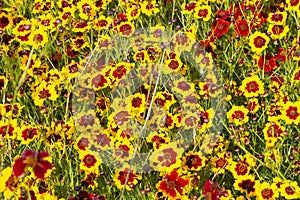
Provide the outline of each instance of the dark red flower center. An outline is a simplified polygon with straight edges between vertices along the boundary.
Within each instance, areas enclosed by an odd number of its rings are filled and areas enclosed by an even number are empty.
[[[138,97],[134,98],[132,100],[132,106],[135,108],[140,108],[141,105],[143,101],[142,102],[142,98]]]
[[[263,37],[259,36],[254,39],[254,43],[255,47],[260,48],[262,48],[266,43],[266,41]]]
[[[287,111],[286,110],[286,115],[291,119],[296,120],[296,119],[299,115],[299,113],[297,111],[297,107],[292,106],[291,105]]]
[[[266,199],[271,199],[274,194],[273,190],[268,188],[264,189],[261,191],[261,193],[263,198]]]
[[[246,84],[246,89],[249,93],[252,92],[254,93],[258,91],[259,90],[259,86],[257,82],[256,81],[252,81]]]
[[[293,188],[289,186],[285,188],[285,192],[289,195],[291,195],[295,194],[295,192]]]
[[[232,116],[232,118],[238,119],[239,120],[243,120],[244,118],[244,113],[241,111],[235,111]]]

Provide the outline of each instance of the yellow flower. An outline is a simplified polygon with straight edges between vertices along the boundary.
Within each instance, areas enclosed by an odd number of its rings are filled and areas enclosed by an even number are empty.
[[[128,175],[128,179],[125,188],[128,190],[132,190],[135,185],[142,179],[142,176],[133,172],[134,169],[131,168],[127,165],[126,165],[121,168],[123,169],[119,169],[115,171],[115,174],[113,178],[114,183],[118,189],[123,189],[127,175]]]
[[[100,157],[96,155],[97,154],[91,151],[79,151],[79,157],[81,161],[80,164],[79,168],[84,171],[89,173],[89,172],[98,174],[99,172],[99,167],[101,163],[100,161]]]
[[[287,17],[287,13],[285,12],[277,12],[273,13],[270,13],[269,12],[267,21],[272,24],[280,25],[284,25],[286,21]]]
[[[144,1],[141,5],[141,12],[145,14],[150,17],[150,16],[155,14],[159,12],[159,8],[157,8],[157,6],[156,1],[152,0],[153,1]]]
[[[270,24],[268,28],[268,32],[273,33],[269,36],[273,39],[281,39],[285,37],[286,37],[286,36],[289,31],[289,27],[284,25]]]
[[[287,8],[286,9],[290,11],[295,11],[299,12],[300,1],[298,0],[288,0],[286,1],[287,5]]]
[[[249,111],[248,110],[248,109],[243,106],[233,106],[227,113],[227,118],[229,122],[230,123],[234,123],[236,126],[241,125],[242,125],[248,122],[249,118],[247,115]]]
[[[207,5],[202,5],[204,6],[200,6],[196,7],[195,11],[194,16],[196,19],[203,19],[203,21],[209,21],[211,17],[212,11],[211,12],[211,7]]]
[[[249,77],[248,77],[243,80],[242,83],[242,84],[239,89],[243,92],[244,96],[248,98],[251,97],[256,97],[260,94],[263,94],[264,92],[264,85],[257,75]]]
[[[56,84],[52,84],[46,85],[48,84],[44,81],[43,80],[37,88],[36,89],[34,93],[33,91],[32,97],[34,100],[35,105],[40,106],[42,106],[45,100],[48,99],[52,101],[54,101],[59,97],[57,93],[55,88],[56,86]]]
[[[33,31],[32,32],[29,37],[29,41],[28,44],[33,46],[36,50],[37,49],[40,47],[44,47],[45,45],[48,41],[48,36],[46,32],[43,28],[39,28]]]
[[[300,197],[300,187],[299,187],[297,182],[296,181],[286,180],[287,181],[283,181],[283,182],[280,186],[280,195],[286,199],[295,199]]]
[[[19,182],[18,178],[13,175],[13,172],[11,167],[8,167],[1,171],[0,180],[0,191],[1,193],[4,192],[4,197],[7,199],[11,199],[19,189]]]
[[[135,93],[137,94],[131,95],[129,103],[129,112],[132,116],[136,116],[139,117],[146,109],[145,104],[146,106],[146,99],[145,95],[140,93]]]
[[[256,187],[257,199],[260,200],[270,199],[274,200],[278,198],[279,196],[279,192],[277,187],[274,183],[272,184],[271,184],[267,182],[262,182],[264,183],[256,184]]]
[[[288,101],[284,106],[283,116],[282,118],[287,124],[291,124],[293,123],[297,125],[300,121],[300,102],[292,102]]]
[[[300,81],[300,68],[298,68],[292,73],[294,74],[290,77],[292,77],[291,80],[292,83],[299,83]]]
[[[94,2],[93,1],[89,1],[85,0],[83,1],[81,1],[77,3],[77,8],[79,11],[79,17],[80,17],[85,20],[89,20],[87,19],[92,18],[96,16],[97,7],[96,7]]]
[[[259,54],[263,52],[268,46],[268,44],[270,41],[270,39],[266,34],[256,31],[254,34],[249,37],[249,44],[251,48],[251,50],[257,54]]]
[[[249,174],[235,180],[233,186],[236,191],[239,191],[245,193],[248,198],[250,198],[255,195],[256,189],[255,185],[259,182],[255,181],[255,177],[253,175],[249,175]],[[245,200],[245,198],[236,198],[238,199]]]

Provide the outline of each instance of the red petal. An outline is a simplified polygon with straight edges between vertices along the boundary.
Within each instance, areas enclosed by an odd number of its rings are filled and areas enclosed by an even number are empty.
[[[35,172],[36,177],[41,179],[44,180],[44,176],[45,172],[44,174],[44,169],[41,167],[37,165],[34,169],[34,174]]]
[[[47,152],[40,152],[39,151],[38,156],[39,159],[44,158],[49,156],[51,155]]]
[[[50,162],[45,160],[42,160],[38,163],[41,164],[45,172],[48,170],[53,168],[53,166]]]
[[[22,156],[24,157],[35,156],[36,154],[36,152],[31,150],[28,150],[24,151]]]
[[[178,177],[178,172],[175,170],[173,170],[170,175],[170,179],[173,181],[176,181]]]
[[[15,160],[15,162],[13,166],[13,171],[14,175],[18,177],[22,176],[25,172],[25,167],[28,165],[22,161],[24,161],[24,158],[17,158],[19,159]]]

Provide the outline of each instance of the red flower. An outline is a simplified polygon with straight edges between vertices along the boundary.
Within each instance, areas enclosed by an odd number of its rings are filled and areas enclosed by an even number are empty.
[[[213,34],[214,34],[219,38],[223,35],[227,33],[228,31],[229,26],[230,24],[229,22],[224,20],[225,19],[221,19],[217,21],[214,21],[213,26]]]
[[[249,26],[246,20],[238,20],[234,27],[235,27],[236,32],[240,35],[239,36],[247,37],[249,33]]]
[[[217,189],[218,185],[218,183],[215,183],[214,185],[213,181],[209,180],[206,180],[206,181],[203,187],[203,191],[202,194],[205,195],[206,199],[213,200],[219,200],[220,194],[219,190]]]
[[[47,171],[48,170],[53,168],[52,164],[48,161],[43,159],[51,155],[47,152],[36,152],[32,150],[26,150],[20,158],[16,159],[14,164],[13,167],[13,171],[15,176],[19,177],[24,175],[25,173],[25,168],[29,166],[30,167],[32,167],[37,178],[44,179],[44,176]]]
[[[189,181],[182,178],[179,178],[178,173],[176,170],[173,170],[169,175],[168,173],[165,177],[165,180],[160,182],[158,189],[161,190],[170,197],[173,198],[177,197],[177,192],[181,195],[183,195],[183,189],[187,184],[188,186]]]
[[[277,65],[276,66],[276,61],[274,57],[269,54],[266,54],[265,59],[264,56],[261,56],[258,62],[258,66],[259,66],[261,70],[264,70],[264,72],[268,72],[273,70]]]

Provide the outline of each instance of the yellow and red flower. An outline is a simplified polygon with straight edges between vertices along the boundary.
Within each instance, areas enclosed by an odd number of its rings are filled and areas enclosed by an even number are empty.
[[[256,75],[249,77],[245,78],[242,82],[242,84],[239,89],[240,90],[243,92],[244,96],[248,98],[252,97],[256,97],[264,93],[264,85],[260,79],[257,75]]]
[[[256,186],[256,190],[257,198],[258,200],[275,199],[279,197],[279,192],[277,187],[274,183],[272,184],[271,184],[267,182],[263,182],[255,185]]]
[[[254,34],[249,37],[249,44],[251,48],[251,50],[257,54],[259,54],[263,52],[268,46],[268,44],[270,41],[270,39],[266,34],[256,31]]]
[[[291,124],[293,123],[297,125],[300,121],[300,102],[290,102],[290,101],[286,103],[284,107],[283,119],[287,124]]]
[[[203,19],[203,21],[209,21],[211,17],[212,11],[211,12],[211,7],[207,5],[203,5],[201,6],[197,6],[195,10],[194,17],[197,19]]]
[[[24,151],[21,157],[16,159],[13,166],[13,172],[15,176],[19,177],[23,177],[26,173],[26,171],[27,167],[31,167],[34,171],[35,176],[38,178],[43,180],[47,171],[53,168],[53,166],[46,158],[50,156],[51,155],[47,152],[36,152],[32,150],[28,150]]]
[[[268,19],[267,19],[269,23],[279,25],[284,25],[286,21],[287,17],[287,13],[285,12],[277,12],[273,13],[269,13],[268,15]]]
[[[249,118],[247,115],[249,111],[248,110],[248,109],[243,106],[233,106],[227,113],[227,118],[229,122],[230,123],[234,123],[236,126],[241,125],[242,125],[248,122]]]
[[[142,178],[142,176],[133,172],[133,170],[128,168],[123,169],[125,170],[116,170],[115,175],[113,179],[115,184],[119,189],[123,189],[125,184],[126,178],[127,180],[127,182],[125,187],[127,190],[131,190],[135,187],[134,186],[138,184],[139,180],[143,179]],[[128,180],[127,178],[128,176]]]
[[[171,199],[175,199],[179,198],[185,194],[185,189],[188,185],[189,184],[189,180],[184,178],[180,176],[177,170],[172,170],[171,172],[165,175],[164,180],[158,182],[156,186],[159,191],[162,191],[165,196]]]
[[[284,180],[282,184],[280,184],[280,190],[279,188],[280,194],[280,196],[285,198],[286,199],[294,199],[299,198],[300,194],[300,187],[299,187],[297,182],[295,181],[286,180],[285,182]]]

